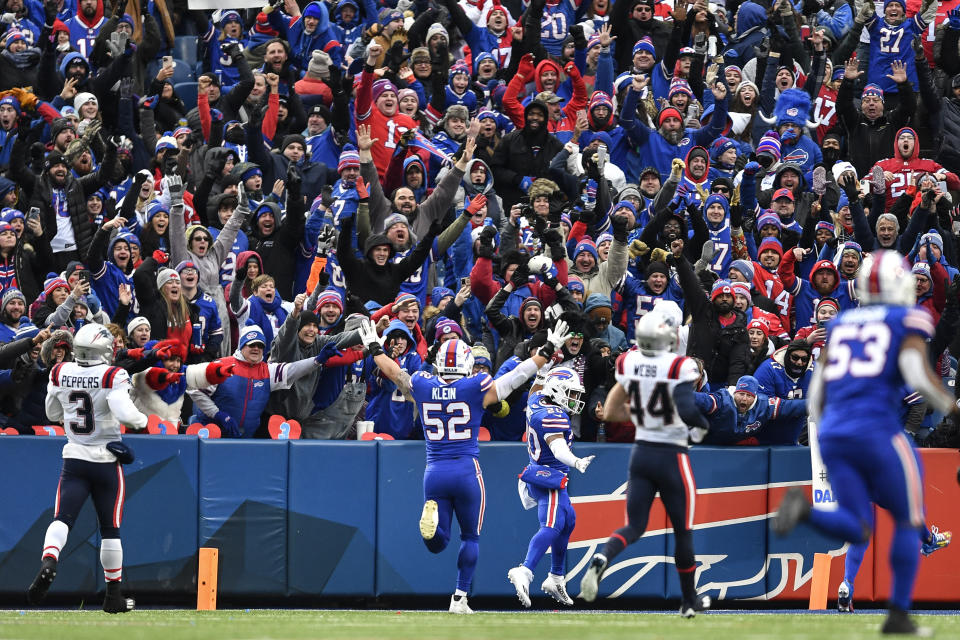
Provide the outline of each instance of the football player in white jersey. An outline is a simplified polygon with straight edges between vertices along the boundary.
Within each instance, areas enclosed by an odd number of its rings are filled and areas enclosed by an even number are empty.
[[[63,465],[56,496],[54,520],[46,531],[40,571],[29,588],[28,597],[32,604],[40,604],[56,576],[59,555],[67,540],[68,533],[88,496],[92,497],[97,512],[101,537],[100,557],[106,584],[106,594],[102,609],[109,613],[123,613],[133,609],[133,600],[123,596],[121,589],[122,549],[119,531],[123,513],[125,486],[122,465],[133,461],[133,452],[120,441],[120,423],[136,429],[146,428],[147,417],[137,410],[130,397],[130,379],[126,370],[111,365],[114,358],[114,338],[106,327],[94,323],[83,326],[74,337],[74,362],[62,362],[51,369],[45,405],[47,415],[53,422],[62,420],[68,441],[63,450]]]
[[[679,325],[674,314],[658,312],[656,308],[639,319],[636,328],[636,349],[622,354],[616,362],[616,382],[603,405],[604,420],[621,421],[631,420],[636,428],[635,445],[630,458],[627,504],[628,524],[612,533],[601,552],[594,555],[582,580],[580,597],[588,601],[596,599],[600,578],[614,557],[645,532],[653,499],[658,491],[673,527],[675,539],[675,562],[682,589],[681,615],[687,619],[710,606],[709,597],[697,597],[695,582],[696,566],[692,535],[696,488],[687,452],[688,438],[699,443],[708,429],[707,419],[696,409],[694,393],[700,370],[692,359],[675,355]]]

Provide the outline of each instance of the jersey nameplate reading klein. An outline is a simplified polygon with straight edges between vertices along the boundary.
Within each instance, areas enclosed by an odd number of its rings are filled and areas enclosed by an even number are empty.
[[[456,388],[447,386],[442,387],[435,387],[431,389],[431,400],[456,400]]]

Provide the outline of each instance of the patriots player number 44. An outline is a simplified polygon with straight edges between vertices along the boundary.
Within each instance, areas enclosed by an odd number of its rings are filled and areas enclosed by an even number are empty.
[[[452,519],[455,514],[461,529],[456,590],[450,599],[449,612],[457,614],[473,614],[467,601],[477,563],[480,536],[485,506],[485,492],[479,460],[478,432],[485,407],[499,403],[543,367],[569,337],[566,322],[560,321],[547,332],[547,341],[537,354],[525,360],[514,369],[495,379],[483,372],[474,373],[474,358],[470,345],[456,338],[441,344],[434,363],[436,374],[420,370],[411,376],[385,353],[375,329],[368,319],[358,329],[361,339],[382,374],[394,382],[404,397],[415,405],[422,420],[428,462],[424,474],[424,501],[419,524],[421,537],[430,553],[441,553],[450,541]]]

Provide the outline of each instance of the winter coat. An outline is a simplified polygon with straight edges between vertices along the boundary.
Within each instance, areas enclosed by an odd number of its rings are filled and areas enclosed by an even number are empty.
[[[230,323],[224,291],[220,285],[220,269],[236,238],[250,213],[247,208],[237,207],[228,221],[204,256],[200,257],[188,250],[183,213],[182,208],[173,208],[170,215],[171,263],[177,264],[188,259],[196,264],[199,272],[198,288],[212,297],[215,302],[225,334]],[[221,354],[226,355],[230,353],[231,340],[225,339],[221,347]]]

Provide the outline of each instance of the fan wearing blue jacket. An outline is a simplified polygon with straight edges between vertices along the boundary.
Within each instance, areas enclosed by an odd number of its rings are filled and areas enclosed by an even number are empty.
[[[363,31],[377,21],[377,4],[372,0],[362,0],[362,12],[357,0],[339,0],[334,9],[331,16],[332,22],[330,26],[338,41],[346,48],[357,40],[361,38]]]
[[[793,400],[805,398],[814,369],[812,346],[803,339],[795,339],[785,347],[778,350],[758,367],[754,374],[761,392],[771,397]],[[768,426],[758,438],[762,444],[795,445],[806,422],[805,415],[798,416],[781,416],[771,421]]]
[[[387,433],[399,440],[409,438],[414,426],[414,405],[406,401],[396,384],[377,370],[377,374],[368,376],[368,404],[365,417],[376,424],[378,432]],[[412,375],[421,369],[423,362],[416,350],[417,341],[404,322],[398,319],[393,319],[384,332],[384,352],[394,360],[403,370]],[[364,368],[365,372],[376,369],[374,357],[367,355]]]
[[[270,25],[277,30],[279,37],[289,42],[291,62],[300,69],[308,68],[313,50],[322,50],[329,54],[335,64],[339,65],[342,61],[340,42],[336,38],[336,33],[331,27],[327,7],[321,2],[313,1],[306,5],[299,16],[291,16],[281,11],[271,11],[268,16]]]
[[[660,111],[656,119],[656,130],[652,130],[636,120],[637,103],[647,81],[635,75],[627,91],[620,117],[620,124],[627,133],[636,148],[641,150],[641,166],[654,166],[660,171],[661,179],[665,181],[670,174],[671,164],[674,159],[684,159],[694,146],[708,146],[718,137],[722,135],[727,115],[727,90],[724,82],[717,82],[711,89],[717,105],[710,124],[698,129],[684,128],[683,119],[679,111],[673,107],[667,107]]]
[[[337,354],[336,343],[331,341],[323,347],[318,355],[289,363],[264,363],[264,354],[267,342],[263,332],[257,325],[247,325],[241,328],[238,348],[233,356],[221,359],[225,365],[234,365],[233,373],[225,382],[202,389],[187,391],[194,403],[195,413],[189,421],[204,424],[212,422],[220,426],[224,437],[239,438],[251,438],[255,436],[272,391],[290,388],[296,380],[321,366],[331,357]]]
[[[773,420],[780,417],[800,418],[806,415],[806,400],[785,400],[768,396],[760,392],[757,379],[752,376],[740,376],[735,388],[723,388],[711,393],[695,392],[695,399],[698,409],[707,416],[710,423],[710,430],[703,444],[725,445],[730,444],[762,444],[761,439],[766,439],[767,425]]]

